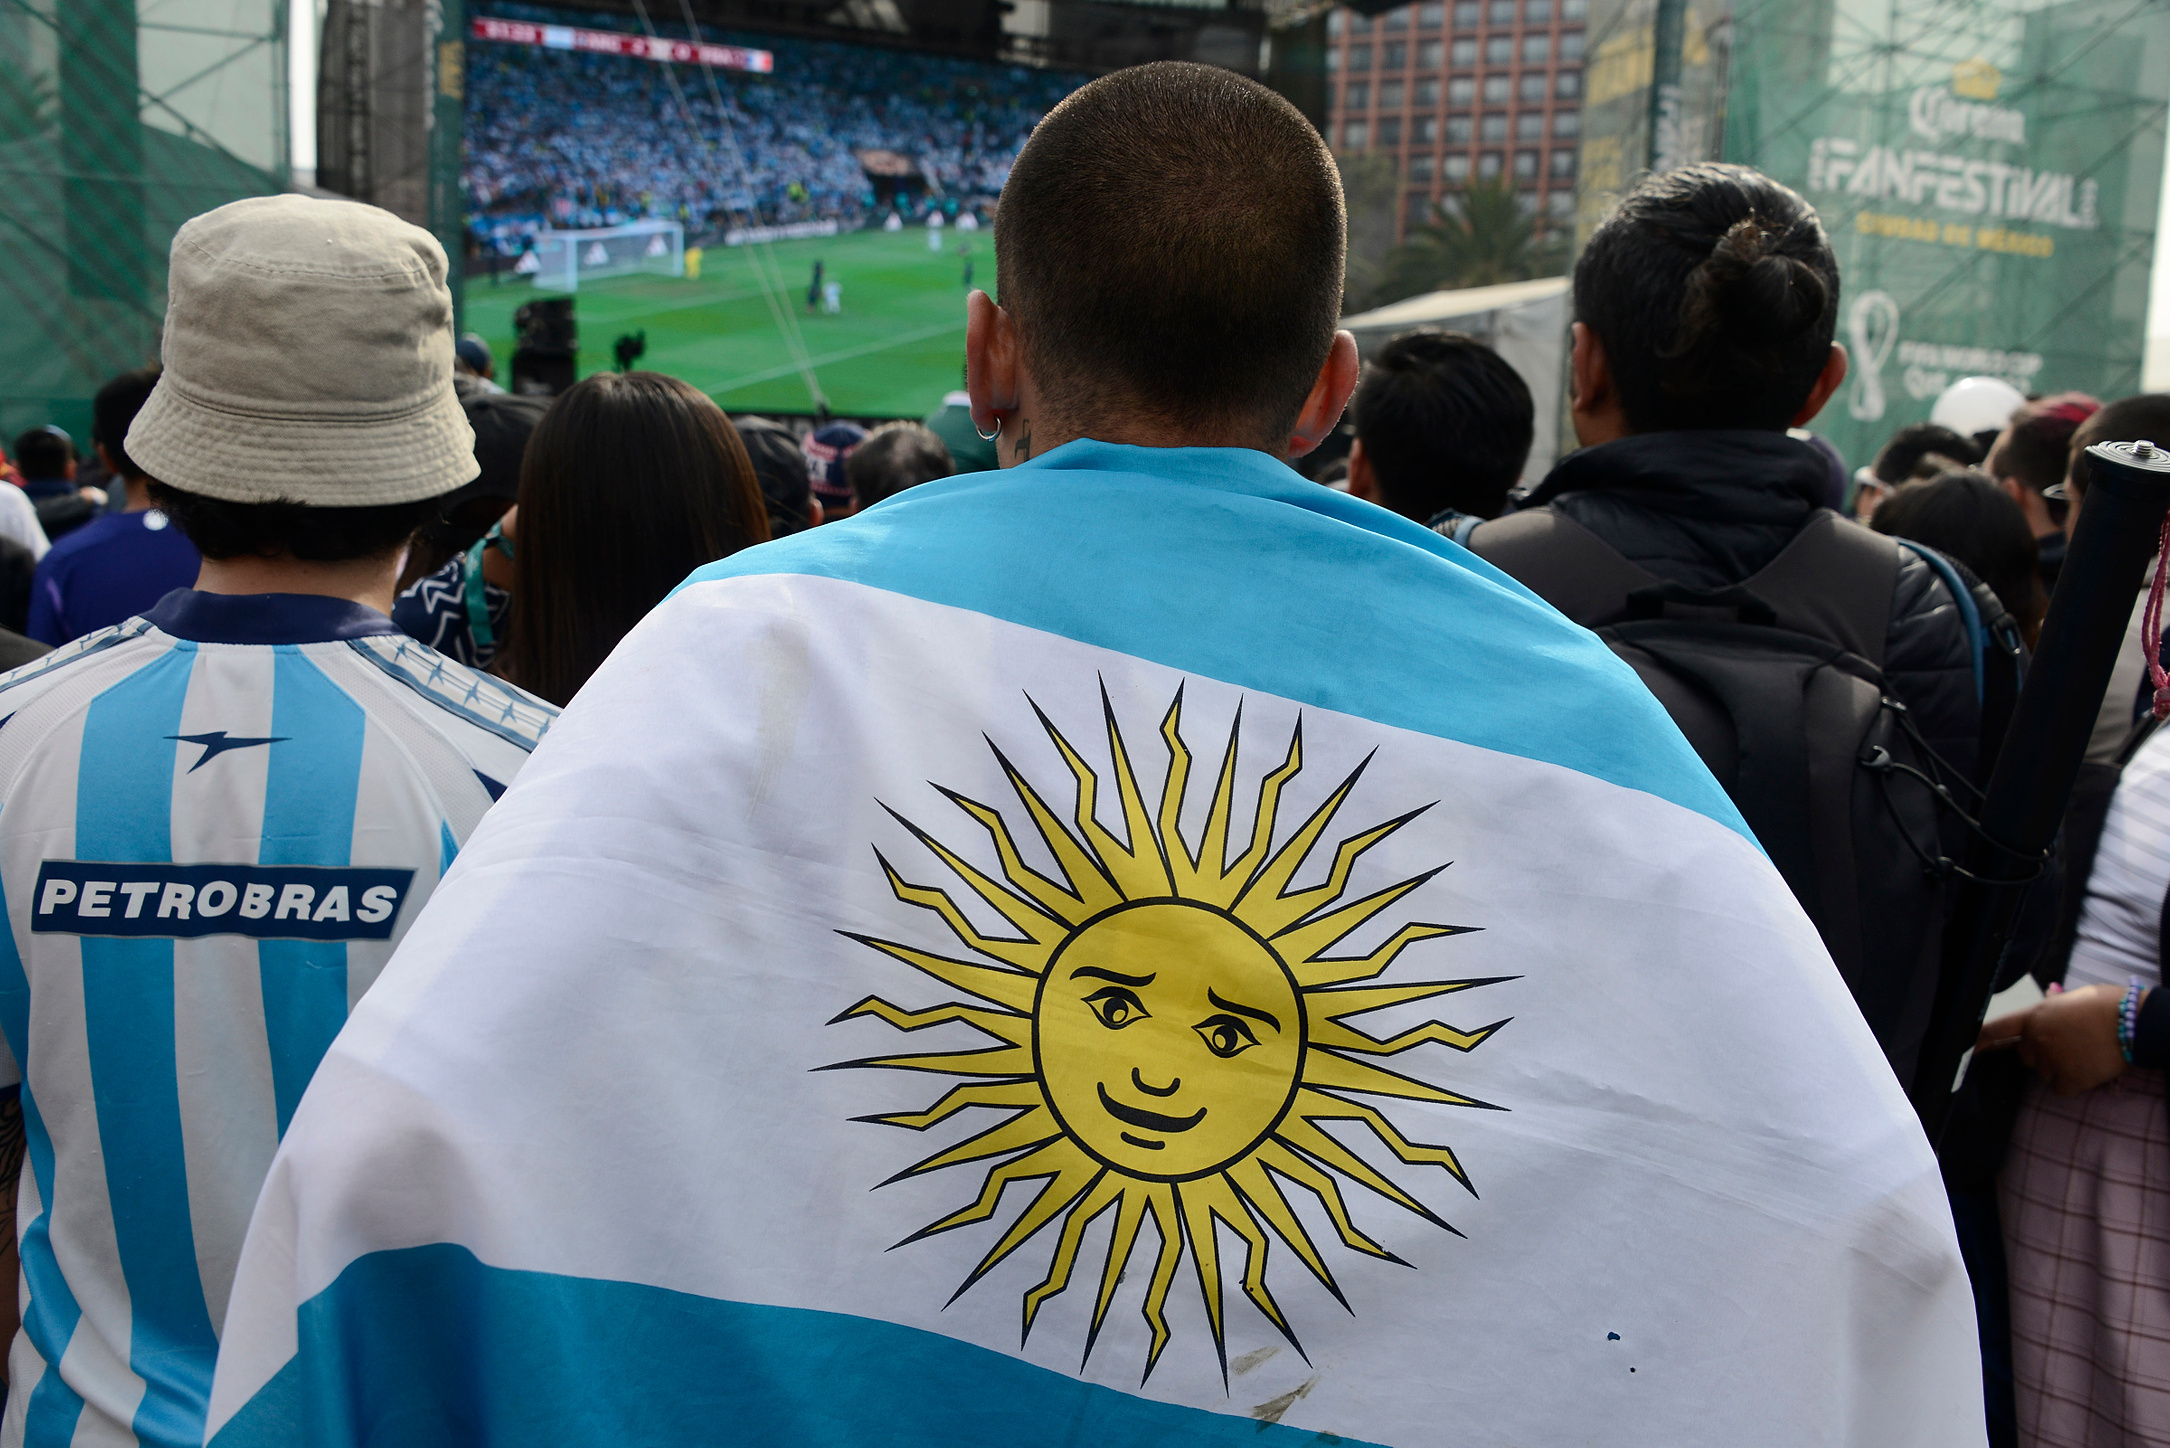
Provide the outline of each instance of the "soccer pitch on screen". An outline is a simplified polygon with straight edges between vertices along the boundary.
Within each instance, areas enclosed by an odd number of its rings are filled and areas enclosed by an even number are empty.
[[[778,301],[791,308],[831,411],[841,415],[921,417],[935,410],[944,394],[961,386],[965,322],[965,266],[971,261],[973,287],[993,290],[993,232],[943,229],[940,250],[929,250],[926,229],[913,224],[893,233],[874,229],[833,237],[773,243],[773,256],[785,289]],[[644,330],[648,347],[636,367],[676,375],[712,395],[728,412],[810,412],[815,405],[758,282],[753,247],[716,247],[704,250],[698,281],[642,274],[582,282],[576,295],[580,376],[612,368],[615,338]],[[499,381],[509,386],[515,311],[524,301],[565,294],[537,289],[507,272],[494,287],[486,275],[466,278],[464,327],[486,337],[498,362]],[[808,310],[807,291],[816,259],[823,263],[823,280],[840,286],[840,311]]]

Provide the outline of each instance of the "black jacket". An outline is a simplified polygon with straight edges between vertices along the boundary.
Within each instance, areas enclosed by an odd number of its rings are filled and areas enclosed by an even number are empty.
[[[1780,432],[1747,430],[1713,430],[1639,435],[1580,450],[1561,460],[1523,506],[1552,506],[1655,575],[1702,590],[1719,589],[1741,582],[1770,563],[1823,503],[1829,465],[1815,449]],[[1884,659],[1886,682],[1938,753],[1971,778],[1983,773],[1973,645],[1958,604],[1933,567],[1908,549],[1902,551]],[[1972,590],[1986,617],[2003,612],[1984,588]]]

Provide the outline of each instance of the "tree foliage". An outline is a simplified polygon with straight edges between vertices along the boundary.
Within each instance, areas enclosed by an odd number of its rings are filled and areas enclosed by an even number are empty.
[[[1548,226],[1524,212],[1514,190],[1503,181],[1478,182],[1440,203],[1435,219],[1411,230],[1406,240],[1386,255],[1370,300],[1375,307],[1433,290],[1488,285],[1560,274],[1566,263],[1565,245]]]
[[[1359,310],[1380,282],[1389,257],[1395,248],[1394,231],[1401,189],[1391,157],[1379,151],[1337,155],[1347,214],[1347,248],[1344,297],[1346,310]]]

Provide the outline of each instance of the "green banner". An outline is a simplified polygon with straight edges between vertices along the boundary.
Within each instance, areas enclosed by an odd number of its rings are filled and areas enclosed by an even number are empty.
[[[1720,82],[1688,90],[1686,159],[1717,156],[1755,166],[1801,191],[1821,212],[1840,261],[1843,293],[1839,335],[1853,357],[1851,379],[1813,426],[1861,464],[1900,426],[1922,420],[1947,384],[1969,374],[2001,375],[2029,394],[2077,389],[2108,398],[2138,391],[2170,91],[2170,9],[2156,0],[2089,0],[2047,5],[1998,0],[1959,4],[1915,0],[1743,0],[1728,14],[1689,9],[1686,46]],[[1634,157],[1665,107],[1653,105],[1647,60],[1600,102],[1601,75],[1591,76],[1591,128],[1622,139],[1614,154]],[[1656,0],[1617,0],[1610,40],[1622,56],[1656,51]],[[1593,219],[1629,169],[1585,166],[1584,219]],[[1608,36],[1594,44],[1593,73],[1602,67]]]

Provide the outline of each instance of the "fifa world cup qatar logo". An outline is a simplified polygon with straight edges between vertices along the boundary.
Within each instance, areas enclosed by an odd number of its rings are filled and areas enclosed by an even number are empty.
[[[1895,349],[1900,327],[1900,309],[1895,299],[1883,290],[1862,292],[1853,302],[1847,314],[1848,347],[1852,357],[1853,388],[1848,407],[1853,418],[1869,423],[1883,418],[1888,404],[1882,378],[1882,368]]]

